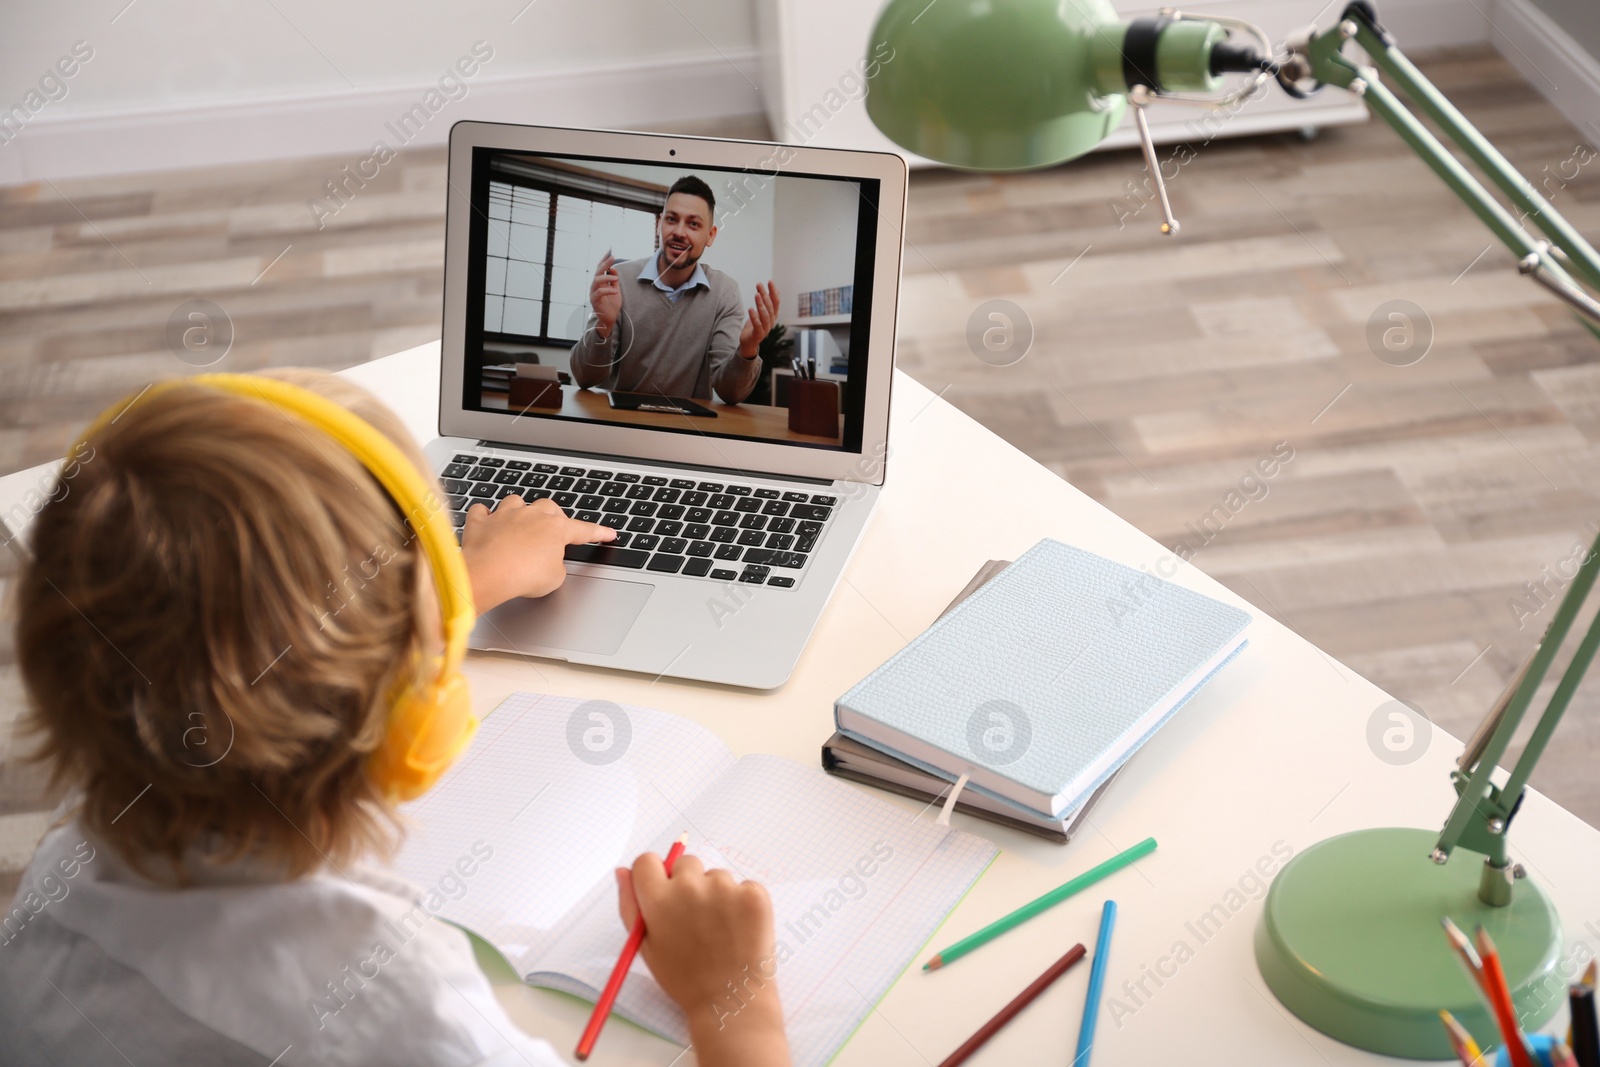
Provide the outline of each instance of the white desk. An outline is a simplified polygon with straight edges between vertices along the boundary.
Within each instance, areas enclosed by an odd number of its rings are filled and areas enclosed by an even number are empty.
[[[1440,826],[1453,799],[1446,774],[1461,745],[1437,730],[1425,755],[1410,766],[1392,766],[1375,757],[1366,740],[1368,718],[1389,697],[1202,573],[1182,565],[1177,582],[1253,611],[1250,647],[1133,759],[1078,839],[1064,848],[957,815],[956,824],[999,843],[1003,853],[934,938],[935,947],[948,943],[1149,834],[1161,842],[1158,851],[1103,886],[1065,903],[941,973],[905,973],[834,1062],[840,1066],[936,1063],[1074,942],[1093,943],[1100,902],[1111,894],[1120,908],[1095,1065],[1380,1063],[1311,1030],[1278,1006],[1256,972],[1251,945],[1261,901],[1248,900],[1202,939],[1188,926],[1214,910],[1276,845],[1297,851],[1333,833],[1380,825]],[[696,719],[719,733],[737,754],[767,751],[813,765],[832,726],[831,701],[924,628],[987,558],[1013,558],[1047,535],[1137,567],[1166,556],[1162,547],[905,376],[896,374],[887,481],[877,514],[789,684],[770,694],[650,678],[500,655],[473,655],[468,665],[480,714],[515,690],[535,690],[653,706]],[[1541,795],[1531,794],[1513,828],[1513,850],[1561,907],[1571,948],[1600,946],[1600,833]],[[1088,969],[1081,965],[1044,995],[970,1062],[994,1065],[1067,1063],[1074,1045]],[[347,371],[391,402],[421,440],[435,436],[438,353],[435,343]],[[570,1051],[587,1015],[587,1005],[506,982],[500,994],[517,1022]],[[596,1064],[666,1065],[679,1050],[639,1030],[613,1023],[600,1044]],[[39,480],[37,469],[0,479],[0,516]],[[1128,995],[1123,984],[1143,978],[1147,994]],[[1180,940],[1193,955],[1179,965],[1171,955]],[[1453,862],[1479,862],[1465,851]]]

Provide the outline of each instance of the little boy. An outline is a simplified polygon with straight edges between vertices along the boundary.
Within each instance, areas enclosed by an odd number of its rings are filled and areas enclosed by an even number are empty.
[[[368,772],[396,695],[441,648],[439,602],[425,559],[387,494],[359,460],[307,422],[255,398],[190,383],[153,392],[92,434],[30,532],[33,557],[19,578],[17,650],[41,757],[68,801],[24,874],[12,909],[0,917],[0,1059],[9,1064],[424,1065],[561,1064],[549,1043],[524,1036],[502,1010],[460,930],[435,922],[390,955],[333,1018],[324,1010],[327,980],[371,959],[387,924],[415,908],[415,890],[361,860],[393,850],[401,830],[393,802]],[[645,960],[661,986],[686,1011],[699,1064],[787,1064],[781,1009],[774,991],[731,1017],[713,1007],[748,961],[769,957],[775,932],[766,890],[682,857],[669,880],[655,854],[617,872],[621,921],[646,916]],[[478,611],[560,586],[565,545],[612,538],[612,530],[568,518],[554,504],[508,497],[494,511],[473,507],[461,543]],[[390,438],[433,485],[426,461],[395,416],[369,394],[332,375],[297,370],[274,375],[336,400]]]

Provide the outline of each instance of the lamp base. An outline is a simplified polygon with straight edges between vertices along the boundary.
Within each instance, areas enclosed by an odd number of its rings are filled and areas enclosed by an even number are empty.
[[[1549,1021],[1562,1003],[1565,987],[1555,968],[1563,942],[1558,915],[1546,895],[1526,878],[1518,882],[1510,905],[1494,908],[1479,901],[1480,866],[1469,852],[1442,866],[1429,859],[1438,834],[1420,829],[1387,828],[1358,831],[1324,840],[1296,856],[1274,879],[1255,937],[1255,955],[1264,980],[1281,1002],[1307,1024],[1347,1044],[1395,1057],[1446,1060],[1454,1057],[1437,1012],[1446,1008],[1486,1046],[1499,1043],[1497,1027],[1447,941],[1439,920],[1447,915],[1470,934],[1481,924],[1496,942],[1523,1028],[1531,1031]]]

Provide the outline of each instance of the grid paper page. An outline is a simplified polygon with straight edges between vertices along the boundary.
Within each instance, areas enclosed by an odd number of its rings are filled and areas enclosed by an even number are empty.
[[[675,817],[690,833],[689,852],[740,877],[764,883],[773,899],[777,947],[773,958],[755,961],[740,983],[742,1000],[771,994],[766,978],[777,982],[795,1067],[819,1067],[830,1059],[888,989],[998,851],[987,840],[937,825],[935,807],[916,815],[815,769],[774,756],[745,756]],[[613,965],[624,935],[609,899],[545,952],[545,967],[529,981],[594,999]],[[637,961],[617,1003],[617,1012],[679,1043],[688,1042],[687,1020]],[[732,993],[714,1014],[722,1019],[742,1006]]]
[[[467,928],[496,946],[522,975],[536,969],[548,948],[589,911],[609,913],[616,925],[614,867],[629,865],[643,851],[665,852],[682,827],[675,815],[733,763],[730,752],[712,732],[684,718],[649,709],[571,698],[517,692],[486,717],[470,747],[438,786],[403,810],[411,829],[395,864],[397,871],[423,888],[426,909]],[[611,950],[613,962],[621,942],[619,934]]]

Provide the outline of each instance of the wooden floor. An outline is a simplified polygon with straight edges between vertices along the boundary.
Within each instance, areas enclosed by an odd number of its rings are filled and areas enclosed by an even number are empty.
[[[912,180],[898,362],[906,371],[1171,548],[1187,541],[1196,564],[1459,737],[1466,735],[1547,623],[1558,575],[1600,525],[1600,345],[1528,281],[1389,130],[1372,123],[1303,140],[1287,135],[1197,145],[1170,188],[1182,236],[1161,237],[1134,152],[1103,153],[1063,168],[1005,178],[925,171]],[[443,150],[402,154],[319,231],[306,204],[346,160],[323,159],[0,189],[0,472],[52,459],[101,405],[154,379],[185,371],[166,343],[167,319],[184,300],[207,298],[226,310],[235,337],[223,369],[299,364],[339,368],[439,337],[445,172]],[[1584,233],[1600,239],[1600,159],[1579,167],[1600,129],[1577,131],[1491,51],[1439,54],[1421,66]],[[1534,783],[1593,824],[1600,825],[1600,679],[1582,689]],[[38,774],[18,765],[8,723],[0,720],[1,898],[43,824]],[[972,349],[969,322],[988,327],[989,300],[1011,301],[1031,321],[1033,344],[1017,363]],[[1369,342],[1369,318],[1393,300],[1411,301],[1432,344],[1394,353]],[[21,702],[8,623],[0,640],[0,715],[12,719]],[[681,131],[764,137],[759,118]],[[16,564],[0,553],[0,581],[10,582]],[[951,506],[982,516],[981,496]],[[1281,459],[1263,479],[1256,465],[1276,452]]]

